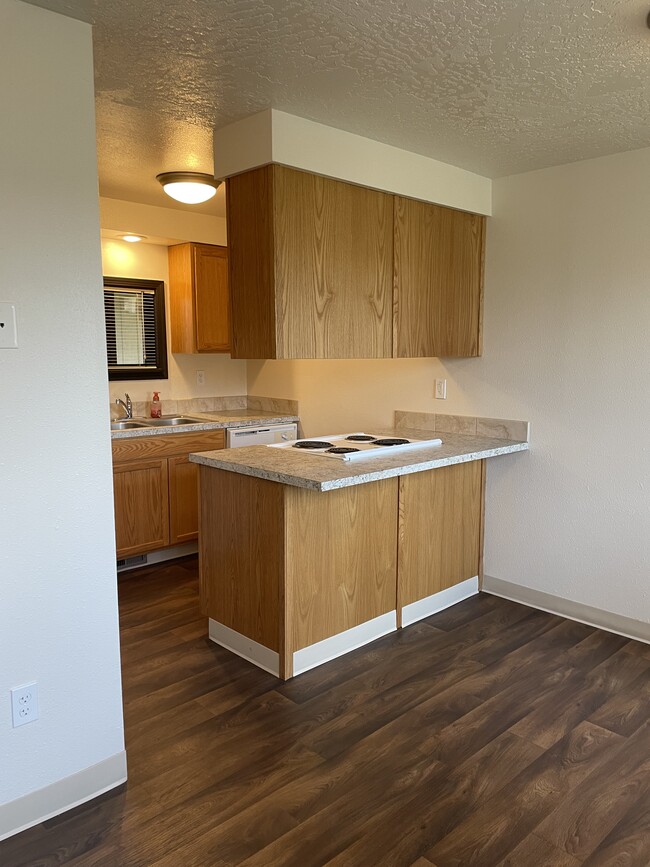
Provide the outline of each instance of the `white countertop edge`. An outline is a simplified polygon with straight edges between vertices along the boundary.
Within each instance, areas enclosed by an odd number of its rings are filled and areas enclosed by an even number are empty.
[[[289,485],[323,492],[357,485],[467,462],[495,457],[502,455],[529,450],[529,442],[510,442],[502,446],[421,462],[415,464],[369,472],[364,474],[321,482],[277,471],[260,469],[219,459],[217,451],[206,453],[195,453],[190,455],[190,461],[202,465]]]
[[[173,426],[154,426],[125,430],[111,431],[111,439],[127,439],[145,436],[151,436],[176,434],[232,428],[251,427],[261,425],[282,424],[295,423],[299,422],[299,417],[294,415],[262,416],[253,418],[237,419],[208,419],[192,424]],[[218,412],[213,413],[187,413],[188,416],[195,417],[199,415],[212,416],[219,416]]]

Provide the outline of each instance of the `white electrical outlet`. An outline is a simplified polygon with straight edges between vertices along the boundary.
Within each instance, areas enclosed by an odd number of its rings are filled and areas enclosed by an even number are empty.
[[[13,688],[11,691],[11,699],[13,727],[18,727],[34,721],[38,719],[38,704],[37,683],[33,682],[20,687]]]
[[[446,379],[435,379],[435,399],[446,399],[447,395],[447,383]]]
[[[15,305],[3,302],[0,305],[0,348],[18,348]]]
[[[205,372],[202,370],[197,370],[196,373],[196,379],[197,385],[204,385],[205,383]]]

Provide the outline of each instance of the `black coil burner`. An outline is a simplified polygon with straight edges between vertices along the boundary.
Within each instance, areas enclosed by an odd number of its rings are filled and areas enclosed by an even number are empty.
[[[334,447],[327,450],[328,453],[337,454],[346,454],[350,453],[359,452],[361,449],[350,447]]]
[[[394,446],[407,444],[410,442],[408,439],[394,438],[387,438],[383,439],[378,439],[374,441],[374,445],[381,446]]]
[[[346,437],[346,441],[361,442],[372,442],[376,439],[374,436],[362,434],[352,435]]]
[[[323,441],[299,441],[294,444],[293,448],[301,449],[314,450],[321,450],[328,449],[332,448],[332,443]]]

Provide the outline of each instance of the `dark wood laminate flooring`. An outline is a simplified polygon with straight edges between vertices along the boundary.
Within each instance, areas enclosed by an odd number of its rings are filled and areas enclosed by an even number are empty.
[[[297,865],[480,867],[649,867],[650,855],[650,646],[483,594],[285,684],[209,642],[198,608],[195,558],[135,572],[119,582],[129,785],[0,844],[0,865],[114,867],[211,867],[215,865]]]

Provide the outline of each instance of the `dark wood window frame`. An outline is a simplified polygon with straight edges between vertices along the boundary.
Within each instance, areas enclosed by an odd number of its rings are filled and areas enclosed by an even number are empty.
[[[168,366],[164,286],[164,282],[155,280],[144,280],[104,276],[103,281],[104,290],[111,289],[144,290],[153,291],[154,305],[156,360],[155,367],[139,368],[135,366],[109,366],[108,371],[109,381],[168,379]],[[108,342],[110,323],[105,322],[105,331]]]

